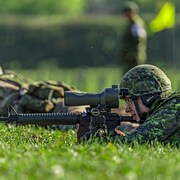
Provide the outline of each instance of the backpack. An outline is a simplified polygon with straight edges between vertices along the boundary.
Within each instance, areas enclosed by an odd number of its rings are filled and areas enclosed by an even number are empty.
[[[66,84],[62,82],[47,81],[35,82],[23,77],[23,76],[12,71],[6,70],[4,73],[0,74],[0,116],[7,115],[9,106],[13,106],[18,113],[35,113],[52,112],[58,102],[62,101],[64,97],[64,91],[70,91],[75,90],[75,88]]]
[[[57,103],[61,102],[64,97],[64,92],[68,90],[69,91],[75,90],[75,88],[68,85],[64,83],[51,81],[40,81],[42,82],[37,82],[30,84],[29,83],[28,91],[24,94],[22,96],[19,101],[19,105],[23,110],[23,112],[34,112],[32,113],[41,112],[52,112],[55,107]]]

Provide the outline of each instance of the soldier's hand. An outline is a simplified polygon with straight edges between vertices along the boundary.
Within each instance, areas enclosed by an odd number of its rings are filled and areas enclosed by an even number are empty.
[[[121,131],[117,129],[115,129],[115,131],[118,135],[122,136],[126,136],[124,135],[126,134]]]
[[[115,131],[118,135],[125,136],[125,134],[130,133],[131,133],[136,130],[137,127],[139,127],[139,124],[135,123],[127,122],[121,122],[121,124],[120,125],[116,127]]]

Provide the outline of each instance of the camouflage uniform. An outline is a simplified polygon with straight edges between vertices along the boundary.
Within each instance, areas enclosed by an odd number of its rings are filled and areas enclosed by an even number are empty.
[[[126,14],[127,11],[131,11],[134,14],[131,20],[128,19],[128,21],[122,37],[121,40],[120,59],[120,66],[123,67],[123,74],[129,70],[133,67],[137,65],[145,63],[146,59],[146,38],[147,38],[144,22],[141,17],[137,14],[137,10],[138,11],[133,2],[129,2],[131,3],[126,4],[124,9],[123,12],[124,13]]]
[[[163,101],[153,105],[150,112],[147,117],[146,121],[141,125],[134,131],[133,132],[128,134],[124,137],[117,136],[111,140],[115,141],[125,141],[129,143],[137,142],[142,143],[154,141],[156,140],[160,142],[173,144],[175,145],[179,145],[180,143],[180,92],[176,92],[178,93],[174,93],[167,98],[167,99]]]
[[[171,87],[171,83],[167,76],[158,68],[154,66],[150,65],[141,65],[132,69],[124,75],[122,79],[120,84],[120,88],[129,88],[131,96],[138,96],[144,98],[144,103],[148,103],[146,105],[150,107],[150,111],[146,115],[145,121],[134,131],[132,133],[128,133],[125,137],[116,136],[115,138],[112,138],[112,140],[119,141],[126,141],[129,143],[136,142],[142,143],[156,141],[156,140],[160,142],[173,144],[178,146],[180,142],[180,92],[172,93]]]

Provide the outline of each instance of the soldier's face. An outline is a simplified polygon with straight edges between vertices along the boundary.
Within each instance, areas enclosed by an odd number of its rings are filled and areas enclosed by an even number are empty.
[[[127,19],[131,20],[133,18],[134,14],[133,12],[129,11],[128,11],[124,13],[124,15]]]
[[[136,120],[137,122],[140,121],[140,118],[138,114],[134,103],[132,99],[128,97],[126,99],[127,104],[126,108],[126,112],[131,114],[133,118],[133,120]],[[143,112],[148,113],[150,109],[145,106],[142,102],[141,98],[139,97],[137,97],[137,102],[139,106],[140,112],[143,113]]]

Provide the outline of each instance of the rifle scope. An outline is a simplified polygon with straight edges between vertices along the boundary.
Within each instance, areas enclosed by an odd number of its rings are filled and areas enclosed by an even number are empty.
[[[108,88],[104,89],[105,90],[100,93],[92,93],[76,92],[66,91],[64,101],[66,106],[75,106],[88,105],[94,107],[98,106],[99,105],[104,105],[108,108],[118,108],[119,106],[119,96],[122,95],[127,95],[128,93],[128,89],[124,88],[118,88],[118,85],[112,85],[112,88]]]

